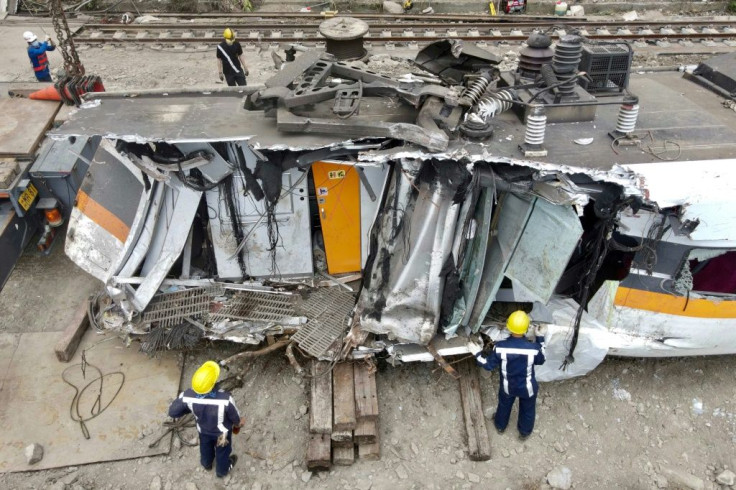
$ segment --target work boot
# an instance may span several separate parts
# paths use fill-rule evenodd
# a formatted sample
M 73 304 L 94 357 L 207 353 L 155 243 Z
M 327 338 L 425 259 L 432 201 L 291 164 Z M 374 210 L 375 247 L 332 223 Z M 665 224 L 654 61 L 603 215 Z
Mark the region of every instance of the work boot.
M 519 441 L 523 442 L 527 440 L 531 434 L 532 433 L 526 434 L 519 433 Z
M 235 465 L 238 459 L 237 455 L 230 455 L 229 458 L 229 465 L 227 473 L 224 475 L 215 475 L 219 478 L 224 478 L 228 475 Z
M 493 413 L 491 418 L 493 422 L 494 427 L 499 435 L 502 435 L 505 431 L 505 429 L 499 429 L 496 424 L 495 421 L 495 415 L 497 414 Z

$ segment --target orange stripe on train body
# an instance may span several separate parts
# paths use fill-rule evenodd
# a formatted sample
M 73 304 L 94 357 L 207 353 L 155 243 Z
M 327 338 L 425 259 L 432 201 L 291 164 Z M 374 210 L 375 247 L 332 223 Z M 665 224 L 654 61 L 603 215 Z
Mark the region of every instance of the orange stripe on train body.
M 124 244 L 131 229 L 119 218 L 80 189 L 78 194 L 76 207 L 84 214 L 94 222 L 100 226 Z
M 636 309 L 681 316 L 704 318 L 736 318 L 736 300 L 725 300 L 716 301 L 708 299 L 694 298 L 689 299 L 685 297 L 619 286 L 614 301 L 614 305 Z

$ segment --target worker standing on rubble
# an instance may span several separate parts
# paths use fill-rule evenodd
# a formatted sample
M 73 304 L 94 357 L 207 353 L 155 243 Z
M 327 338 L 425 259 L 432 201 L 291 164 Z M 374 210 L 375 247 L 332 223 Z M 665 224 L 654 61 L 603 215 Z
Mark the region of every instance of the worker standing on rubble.
M 235 464 L 238 456 L 232 454 L 232 433 L 234 428 L 237 432 L 244 423 L 230 393 L 215 387 L 220 371 L 219 365 L 213 361 L 207 361 L 195 372 L 192 378 L 192 387 L 182 392 L 169 408 L 169 416 L 176 419 L 190 412 L 194 415 L 199 433 L 200 445 L 200 461 L 202 466 L 209 471 L 215 462 L 216 476 L 221 478 L 226 476 Z
M 224 40 L 217 46 L 218 73 L 221 81 L 226 80 L 229 86 L 246 86 L 246 77 L 250 74 L 242 58 L 243 51 L 239 42 L 235 40 L 235 34 L 232 29 L 226 28 L 223 33 Z
M 39 42 L 37 37 L 32 31 L 27 31 L 22 35 L 28 44 L 27 51 L 37 80 L 41 82 L 53 82 L 50 73 L 47 51 L 53 51 L 57 48 L 51 39 L 47 34 L 44 42 Z
M 546 326 L 542 325 L 536 327 L 536 338 L 533 343 L 525 338 L 530 322 L 529 316 L 523 311 L 515 311 L 508 317 L 506 325 L 511 334 L 508 339 L 496 343 L 490 356 L 486 357 L 480 346 L 473 342 L 468 343 L 468 349 L 474 354 L 479 365 L 490 371 L 499 366 L 501 367 L 497 410 L 493 417 L 495 428 L 500 433 L 504 432 L 508 424 L 514 400 L 518 398 L 519 402 L 518 428 L 520 440 L 524 440 L 532 433 L 535 421 L 535 408 L 538 389 L 538 384 L 535 378 L 534 365 L 542 365 L 545 361 L 545 342 Z

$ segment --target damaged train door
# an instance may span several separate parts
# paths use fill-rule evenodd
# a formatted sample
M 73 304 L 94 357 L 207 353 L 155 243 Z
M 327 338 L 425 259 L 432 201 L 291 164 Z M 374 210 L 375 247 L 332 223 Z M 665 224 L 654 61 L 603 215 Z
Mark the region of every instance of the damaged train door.
M 360 271 L 365 264 L 368 254 L 368 236 L 376 215 L 388 174 L 388 165 L 362 166 L 341 163 L 321 161 L 313 163 L 311 167 L 314 184 L 314 191 L 324 243 L 328 272 L 334 274 Z

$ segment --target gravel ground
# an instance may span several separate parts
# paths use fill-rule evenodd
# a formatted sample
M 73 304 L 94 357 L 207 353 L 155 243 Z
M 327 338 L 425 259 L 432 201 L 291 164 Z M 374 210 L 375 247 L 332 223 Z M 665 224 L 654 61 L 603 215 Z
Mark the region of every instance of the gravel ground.
M 431 363 L 389 367 L 378 374 L 382 459 L 376 462 L 358 461 L 352 466 L 314 475 L 306 471 L 304 460 L 308 428 L 308 380 L 299 377 L 279 353 L 259 359 L 245 367 L 245 384 L 233 394 L 247 421 L 247 427 L 234 439 L 234 449 L 241 457 L 231 477 L 217 482 L 212 474 L 198 469 L 198 449 L 175 444 L 169 456 L 95 464 L 55 470 L 0 475 L 0 488 L 104 489 L 313 488 L 345 489 L 476 488 L 524 489 L 549 488 L 545 478 L 553 470 L 569 469 L 573 488 L 629 488 L 633 489 L 698 487 L 710 489 L 725 488 L 714 481 L 724 470 L 736 470 L 736 356 L 655 360 L 608 359 L 587 377 L 541 385 L 536 433 L 524 443 L 517 440 L 513 424 L 504 435 L 491 434 L 493 457 L 489 462 L 469 462 L 457 383 Z M 0 333 L 55 330 L 62 316 L 100 285 L 67 260 L 59 245 L 49 258 L 26 253 L 0 297 Z M 108 89 L 217 86 L 214 53 L 107 47 L 84 49 L 79 53 L 89 73 L 100 73 Z M 5 62 L 0 67 L 0 82 L 32 81 L 20 34 L 29 27 L 41 31 L 35 24 L 4 26 L 0 30 L 0 55 Z M 238 349 L 235 345 L 213 344 L 186 355 L 185 381 L 203 360 L 224 357 Z M 251 73 L 249 84 L 259 84 L 270 76 L 271 54 L 267 51 L 245 53 Z M 483 372 L 483 394 L 487 415 L 495 408 L 497 374 Z M 665 62 L 651 54 L 642 56 L 662 65 L 693 63 L 692 55 Z M 52 53 L 51 64 L 57 68 L 62 63 L 58 53 Z M 149 434 L 140 444 L 147 444 L 157 434 Z M 33 290 L 38 298 L 22 294 Z M 390 65 L 384 57 L 378 64 Z M 42 300 L 45 308 L 36 307 Z

